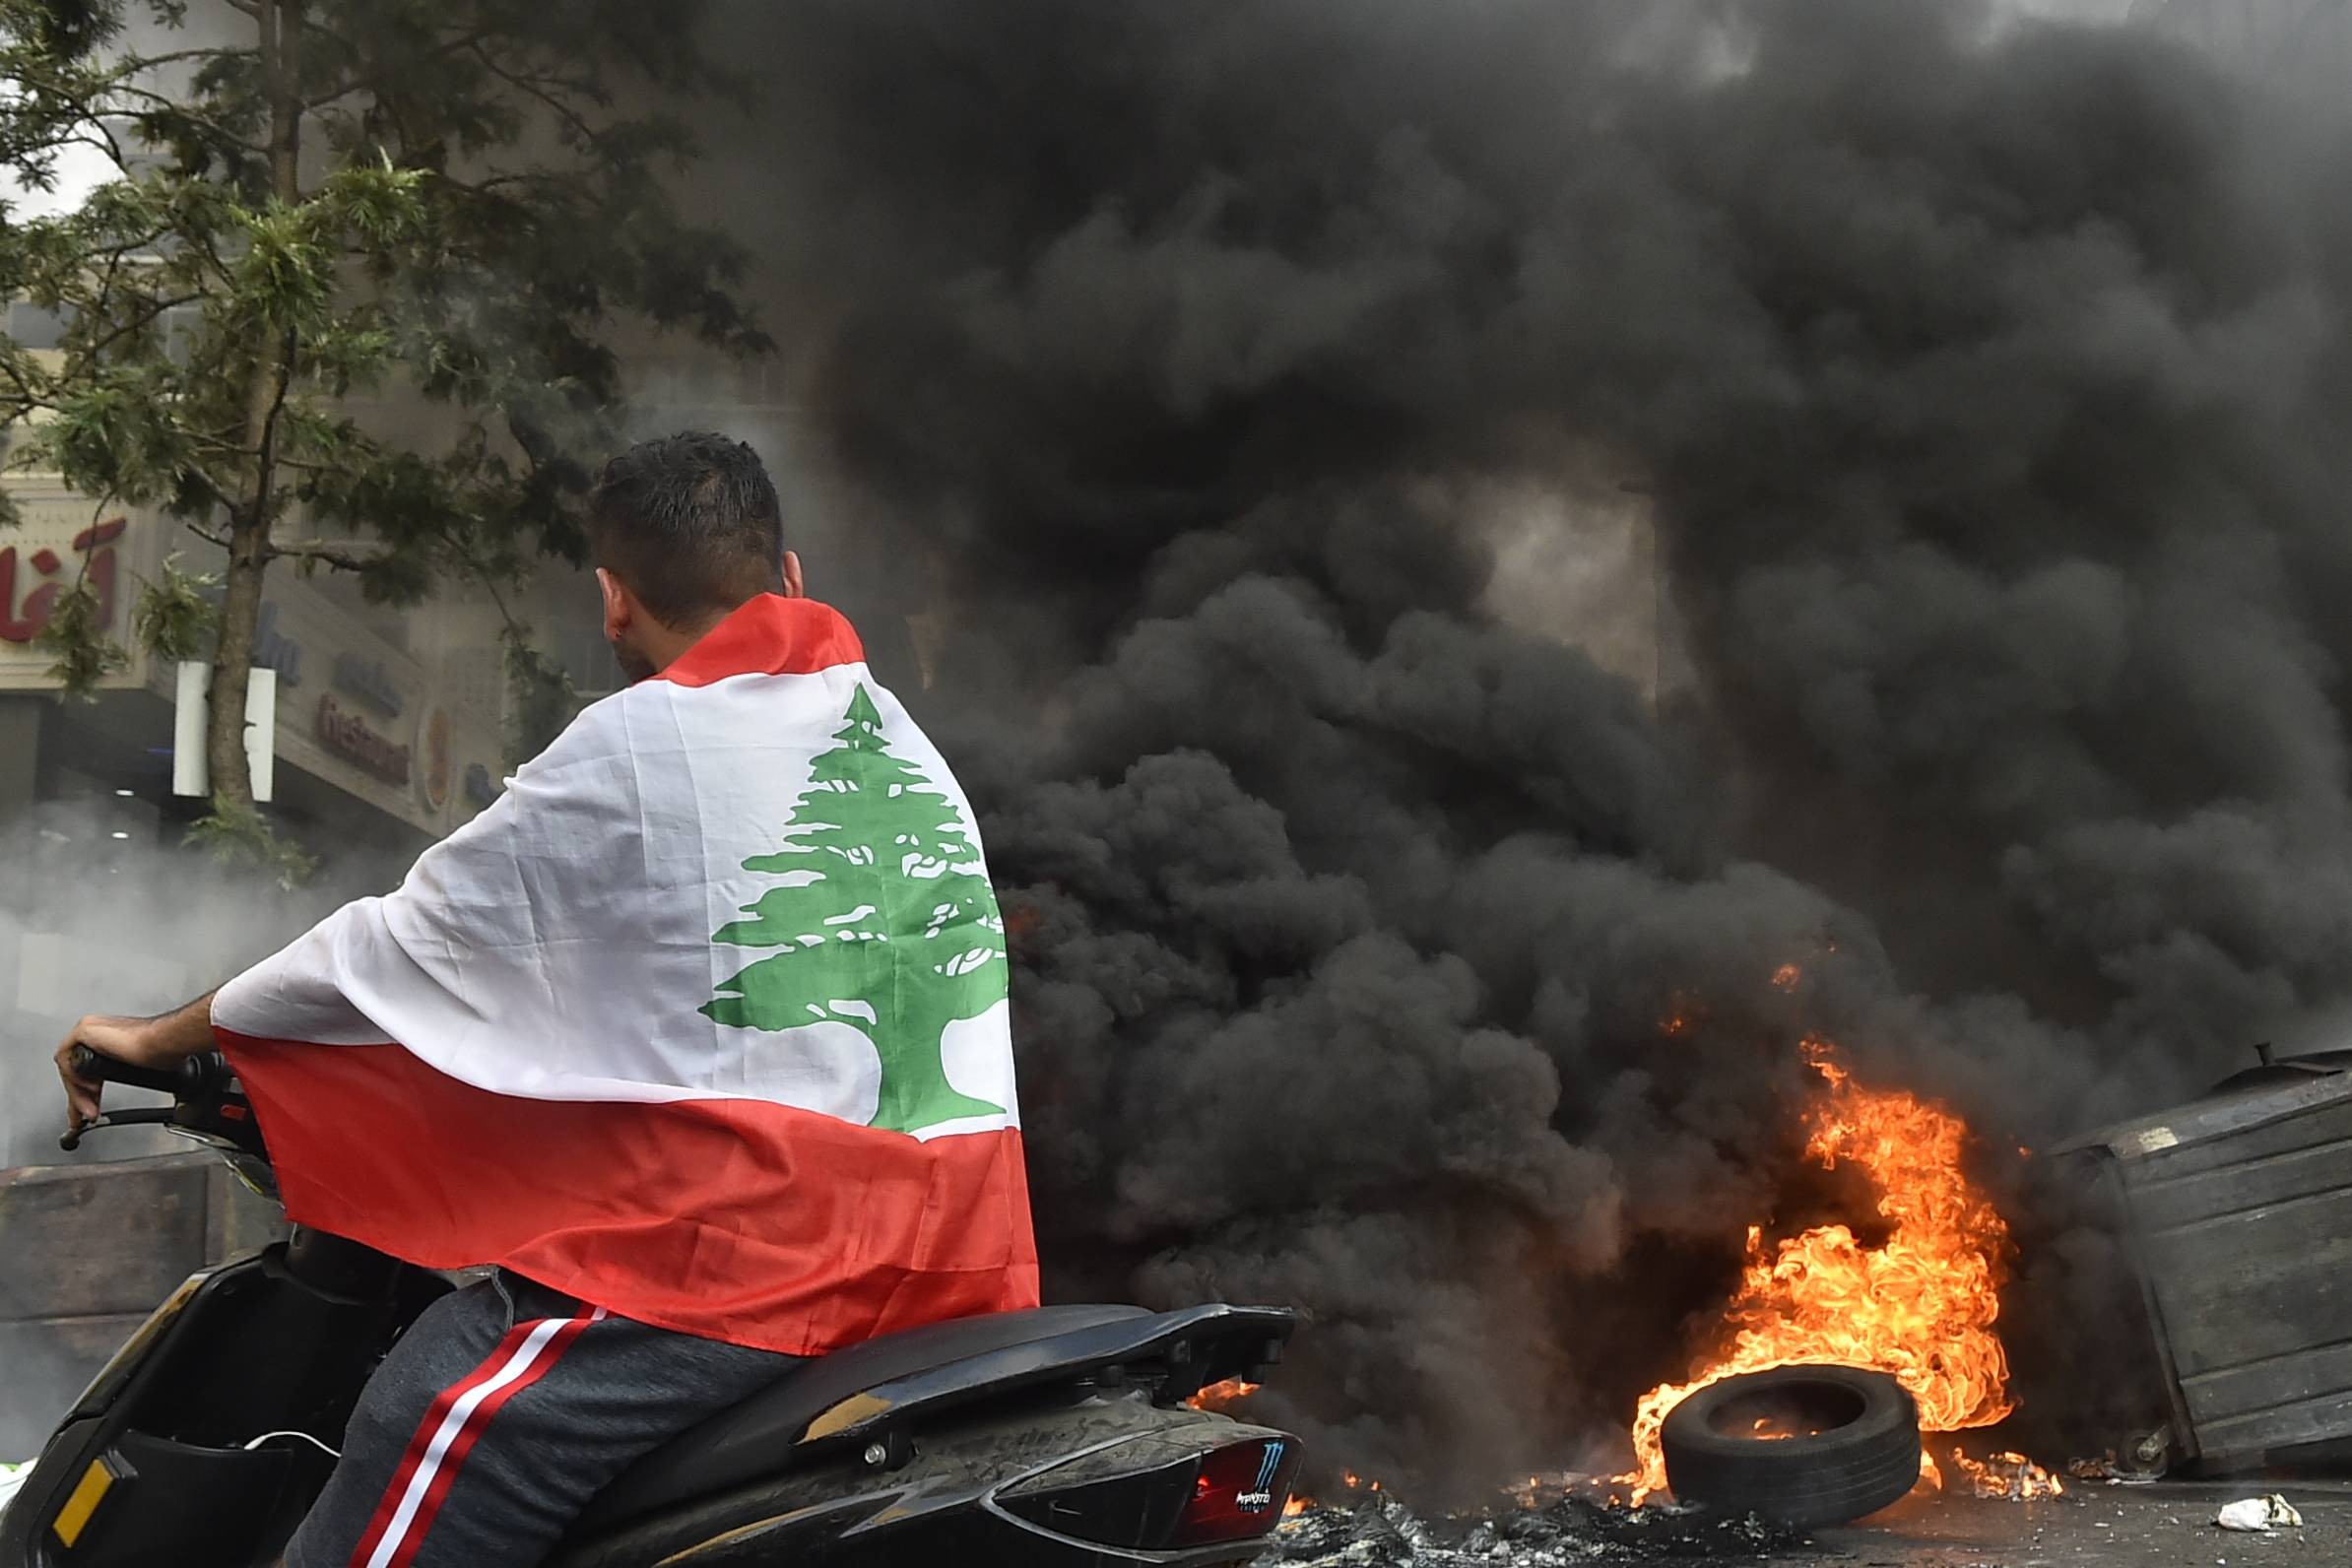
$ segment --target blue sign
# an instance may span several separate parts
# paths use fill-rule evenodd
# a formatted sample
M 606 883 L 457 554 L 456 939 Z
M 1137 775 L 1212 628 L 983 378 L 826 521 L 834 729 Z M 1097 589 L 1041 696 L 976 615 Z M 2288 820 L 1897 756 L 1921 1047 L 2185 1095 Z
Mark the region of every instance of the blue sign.
M 382 662 L 367 660 L 355 653 L 344 652 L 337 655 L 333 669 L 333 683 L 338 689 L 365 701 L 389 717 L 400 717 L 405 705 L 405 698 Z
M 276 671 L 281 690 L 300 686 L 301 646 L 298 641 L 283 634 L 277 628 L 278 606 L 272 602 L 264 602 L 257 616 L 253 661 L 255 666 Z
M 500 792 L 498 787 L 492 780 L 485 764 L 477 762 L 468 765 L 463 773 L 462 788 L 466 798 L 478 808 L 486 809 L 494 802 Z

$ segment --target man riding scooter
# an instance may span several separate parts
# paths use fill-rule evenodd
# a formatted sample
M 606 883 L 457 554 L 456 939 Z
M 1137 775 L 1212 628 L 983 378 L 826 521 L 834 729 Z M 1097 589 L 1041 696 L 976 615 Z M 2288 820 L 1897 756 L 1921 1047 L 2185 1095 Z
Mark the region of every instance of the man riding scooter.
M 224 1050 L 264 1127 L 290 1217 L 433 1270 L 491 1264 L 492 1274 L 427 1307 L 368 1381 L 332 1478 L 286 1549 L 293 1568 L 533 1564 L 628 1462 L 812 1356 L 933 1321 L 1034 1306 L 1038 1287 L 1010 1051 L 1004 933 L 969 806 L 936 749 L 867 667 L 848 621 L 806 596 L 772 484 L 749 446 L 697 433 L 637 445 L 606 467 L 588 512 L 608 636 L 632 686 L 587 708 L 480 817 L 423 854 L 397 891 L 349 904 L 275 956 L 171 1014 L 82 1019 L 57 1053 L 74 1128 L 98 1115 L 100 1084 L 73 1065 L 76 1047 L 151 1070 Z

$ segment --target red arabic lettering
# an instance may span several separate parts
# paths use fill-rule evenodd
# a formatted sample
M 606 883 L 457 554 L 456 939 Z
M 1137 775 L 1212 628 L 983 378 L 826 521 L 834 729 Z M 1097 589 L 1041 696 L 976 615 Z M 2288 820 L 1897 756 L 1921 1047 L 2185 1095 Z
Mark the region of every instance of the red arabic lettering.
M 31 554 L 26 562 L 43 581 L 27 593 L 20 607 L 17 601 L 19 547 L 0 548 L 0 639 L 28 644 L 50 622 L 58 595 L 70 585 L 61 574 L 67 564 L 54 550 L 43 546 Z M 86 527 L 73 538 L 70 548 L 75 555 L 88 555 L 87 578 L 98 599 L 99 624 L 111 625 L 117 575 L 117 543 L 127 529 L 127 518 L 117 517 Z

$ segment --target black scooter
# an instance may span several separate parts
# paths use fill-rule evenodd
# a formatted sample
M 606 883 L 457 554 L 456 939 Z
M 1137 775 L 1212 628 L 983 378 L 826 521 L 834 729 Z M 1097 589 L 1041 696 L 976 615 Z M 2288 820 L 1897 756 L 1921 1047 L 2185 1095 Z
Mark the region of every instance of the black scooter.
M 1294 1323 L 1286 1311 L 1214 1305 L 1157 1314 L 1125 1305 L 1068 1305 L 948 1322 L 881 1338 L 817 1360 L 645 1456 L 600 1495 L 544 1568 L 869 1568 L 902 1564 L 1053 1568 L 1121 1564 L 1232 1565 L 1255 1556 L 1283 1513 L 1301 1450 L 1294 1436 L 1185 1405 L 1203 1388 L 1275 1362 Z M 405 1327 L 451 1283 L 349 1240 L 298 1228 L 289 1240 L 193 1275 L 138 1329 L 72 1407 L 0 1521 L 0 1568 L 265 1568 L 324 1484 L 339 1438 L 366 1378 Z M 88 1056 L 87 1076 L 171 1093 L 172 1106 L 109 1111 L 93 1126 L 158 1125 L 210 1145 L 265 1197 L 277 1188 L 251 1108 L 227 1062 L 209 1054 L 165 1075 Z

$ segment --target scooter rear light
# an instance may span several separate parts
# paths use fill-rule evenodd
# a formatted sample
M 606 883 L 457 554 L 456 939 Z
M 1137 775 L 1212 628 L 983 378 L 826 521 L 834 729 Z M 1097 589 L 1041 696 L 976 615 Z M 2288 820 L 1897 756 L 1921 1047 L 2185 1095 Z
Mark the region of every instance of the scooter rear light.
M 1200 1460 L 1191 1495 L 1178 1522 L 1172 1545 L 1187 1546 L 1245 1539 L 1269 1534 L 1280 1520 L 1298 1461 L 1296 1441 L 1277 1437 L 1248 1441 L 1217 1449 Z

